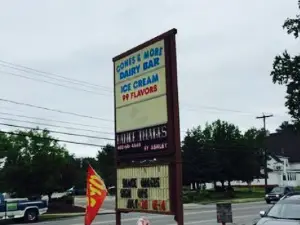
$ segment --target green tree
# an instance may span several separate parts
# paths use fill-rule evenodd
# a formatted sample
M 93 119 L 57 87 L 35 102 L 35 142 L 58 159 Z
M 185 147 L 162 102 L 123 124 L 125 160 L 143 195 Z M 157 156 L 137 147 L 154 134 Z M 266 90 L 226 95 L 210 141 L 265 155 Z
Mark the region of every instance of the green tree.
M 241 180 L 249 183 L 250 184 L 256 177 L 256 179 L 261 178 L 261 169 L 264 164 L 264 160 L 263 162 L 264 156 L 262 150 L 265 138 L 264 135 L 264 130 L 262 129 L 259 130 L 255 128 L 250 128 L 243 134 L 242 143 L 243 143 L 244 149 L 241 160 L 239 160 L 236 162 L 239 169 L 239 175 L 238 180 Z
M 299 127 L 300 123 L 296 124 L 293 124 L 287 121 L 284 121 L 276 130 L 277 133 L 288 132 L 297 132 L 298 129 L 300 131 Z
M 184 167 L 184 178 L 185 182 L 213 182 L 220 181 L 223 185 L 225 181 L 232 181 L 236 176 L 236 171 L 233 162 L 236 158 L 237 154 L 233 153 L 235 149 L 234 148 L 240 141 L 241 135 L 237 126 L 224 121 L 218 120 L 210 124 L 206 124 L 203 130 L 199 127 L 196 128 L 189 131 L 184 139 L 182 147 L 183 151 Z
M 272 78 L 274 83 L 278 83 L 280 85 L 286 85 L 286 100 L 285 105 L 288 109 L 291 116 L 294 120 L 295 124 L 300 124 L 300 106 L 299 108 L 300 102 L 300 55 L 291 56 L 286 50 L 280 55 L 276 55 L 273 65 L 273 69 L 271 73 Z M 300 13 L 294 19 L 287 18 L 283 25 L 283 28 L 286 29 L 288 34 L 292 34 L 296 39 L 299 38 L 300 26 Z M 300 10 L 300 1 L 298 1 L 298 6 Z
M 5 181 L 5 188 L 10 192 L 15 192 L 20 196 L 24 196 L 48 194 L 50 197 L 54 191 L 61 191 L 72 185 L 71 173 L 67 175 L 63 173 L 72 163 L 72 157 L 64 147 L 59 145 L 57 140 L 53 139 L 47 130 L 40 131 L 34 130 L 28 131 L 17 131 L 15 135 L 9 135 L 8 139 L 11 145 L 7 152 L 4 166 L 2 170 Z M 65 179 L 69 177 L 68 181 Z M 77 177 L 73 177 L 74 180 Z
M 262 163 L 262 157 L 260 149 L 264 140 L 263 132 L 260 130 L 250 129 L 244 134 L 242 134 L 238 127 L 225 121 L 218 120 L 210 124 L 206 124 L 203 130 L 201 127 L 194 128 L 187 132 L 182 144 L 183 158 L 183 175 L 185 184 L 196 182 L 215 182 L 220 181 L 224 187 L 224 184 L 226 180 L 230 186 L 230 182 L 234 180 L 240 180 L 250 182 L 255 178 L 260 177 L 260 171 Z
M 104 181 L 107 187 L 113 186 L 117 185 L 115 184 L 116 180 L 115 161 L 114 162 L 115 147 L 109 144 L 108 144 L 99 151 L 96 157 L 97 163 L 97 167 L 96 167 L 100 175 Z
M 95 158 L 89 157 L 83 157 L 79 158 L 73 158 L 73 167 L 72 171 L 76 171 L 76 178 L 77 179 L 73 180 L 73 186 L 77 188 L 78 189 L 82 189 L 86 188 L 87 170 L 89 165 L 91 165 L 95 171 L 99 173 L 98 164 L 97 160 Z
M 188 131 L 187 132 L 185 137 L 182 143 L 183 167 L 183 181 L 186 186 L 191 183 L 200 182 L 214 182 L 218 180 L 219 176 L 219 172 L 220 170 L 218 161 L 217 163 L 216 153 L 213 151 L 209 151 L 206 146 L 211 139 L 210 127 L 207 125 L 203 131 L 200 126 L 199 126 Z

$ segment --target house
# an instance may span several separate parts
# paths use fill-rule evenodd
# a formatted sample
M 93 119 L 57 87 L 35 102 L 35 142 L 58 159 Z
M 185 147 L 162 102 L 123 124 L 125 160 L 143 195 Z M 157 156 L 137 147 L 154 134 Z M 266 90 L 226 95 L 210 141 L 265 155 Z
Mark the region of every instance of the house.
M 268 185 L 281 185 L 296 186 L 300 186 L 300 162 L 291 162 L 288 157 L 275 155 L 271 155 L 267 163 L 268 179 L 267 178 Z M 256 186 L 264 186 L 265 182 L 264 178 L 260 179 L 256 179 L 251 182 L 251 185 Z M 234 186 L 245 186 L 249 185 L 245 182 L 239 181 L 234 181 L 230 183 Z M 262 175 L 264 173 L 264 169 L 262 167 L 261 171 Z
M 268 179 L 268 185 L 281 185 L 300 186 L 300 134 L 292 132 L 288 130 L 270 134 L 267 138 L 265 143 L 269 154 L 270 158 L 267 163 Z M 253 180 L 252 185 L 264 185 L 265 183 L 264 179 Z M 232 185 L 247 185 L 242 182 L 235 181 L 237 182 L 232 182 Z M 262 168 L 262 174 L 265 172 Z

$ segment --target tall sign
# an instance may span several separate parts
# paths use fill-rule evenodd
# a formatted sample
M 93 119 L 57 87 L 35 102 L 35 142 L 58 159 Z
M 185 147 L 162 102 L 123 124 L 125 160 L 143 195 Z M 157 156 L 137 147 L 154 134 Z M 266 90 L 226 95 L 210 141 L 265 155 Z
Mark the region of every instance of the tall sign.
M 116 151 L 115 155 L 117 174 L 116 216 L 117 224 L 120 225 L 120 212 L 144 212 L 174 215 L 179 225 L 183 224 L 181 193 L 182 180 L 178 97 L 176 55 L 176 48 L 175 37 L 177 30 L 173 29 L 113 58 L 114 66 L 114 95 L 115 117 L 115 141 Z

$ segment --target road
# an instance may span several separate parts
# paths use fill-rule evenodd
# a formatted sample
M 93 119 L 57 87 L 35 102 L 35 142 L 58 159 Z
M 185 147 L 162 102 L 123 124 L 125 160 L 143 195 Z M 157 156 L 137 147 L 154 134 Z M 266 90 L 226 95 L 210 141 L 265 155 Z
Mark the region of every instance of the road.
M 184 210 L 185 218 L 185 225 L 217 225 L 216 218 L 216 212 L 215 205 L 194 205 L 188 206 L 186 205 Z M 269 206 L 264 203 L 247 203 L 243 204 L 235 204 L 232 206 L 233 210 L 234 223 L 232 224 L 239 225 L 252 225 L 253 220 L 259 218 L 259 211 L 266 210 Z M 137 220 L 142 216 L 146 216 L 150 221 L 152 225 L 176 225 L 176 224 L 171 216 L 156 215 L 150 214 L 146 215 L 138 214 L 131 213 L 122 215 L 122 225 L 135 225 Z M 76 217 L 78 218 L 66 219 L 57 221 L 53 221 L 41 222 L 38 224 L 43 225 L 83 225 L 83 217 Z M 115 216 L 111 214 L 107 215 L 98 215 L 93 223 L 93 224 L 98 225 L 115 225 Z
M 100 212 L 110 212 L 115 209 L 115 198 L 110 196 L 107 196 L 105 202 L 103 204 Z M 75 205 L 78 206 L 85 207 L 86 203 L 86 197 L 84 196 L 80 197 L 76 196 L 75 199 Z

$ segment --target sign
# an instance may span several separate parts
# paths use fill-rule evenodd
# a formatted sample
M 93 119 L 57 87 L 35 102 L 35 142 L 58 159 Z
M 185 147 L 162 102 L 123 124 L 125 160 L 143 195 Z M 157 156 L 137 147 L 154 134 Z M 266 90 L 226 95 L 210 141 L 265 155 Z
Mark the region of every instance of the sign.
M 168 146 L 167 145 L 167 125 L 165 124 L 163 125 L 153 126 L 148 128 L 131 131 L 118 133 L 117 136 L 117 150 L 121 156 L 123 151 L 127 154 L 149 152 L 166 150 Z
M 150 221 L 146 218 L 142 218 L 144 217 L 140 218 L 137 222 L 137 225 L 150 225 Z
M 115 142 L 115 163 L 117 172 L 116 181 L 116 225 L 121 225 L 121 213 L 136 212 L 173 215 L 178 225 L 183 225 L 182 184 L 182 165 L 180 139 L 178 94 L 177 79 L 176 44 L 175 36 L 178 30 L 172 29 L 113 58 L 114 78 Z
M 123 168 L 117 169 L 117 208 L 127 211 L 148 212 L 167 213 L 171 212 L 170 207 L 169 177 L 169 165 L 158 165 L 156 166 L 147 166 L 139 167 Z
M 176 33 L 173 29 L 170 34 L 149 42 L 128 52 L 114 58 L 114 75 L 115 125 L 117 158 L 122 157 L 132 158 L 139 154 L 144 156 L 163 153 L 174 152 L 174 148 L 168 148 L 169 129 L 171 129 L 173 118 L 170 114 L 175 106 L 170 101 L 173 97 L 177 99 L 177 95 L 172 94 L 170 86 L 172 82 L 172 76 L 174 75 L 170 69 L 171 63 L 171 52 L 176 50 L 165 46 L 169 43 L 166 38 Z
M 115 97 L 116 119 L 116 132 L 123 132 L 167 123 L 167 110 L 166 87 L 165 56 L 164 40 L 161 40 L 136 52 L 114 62 L 115 74 Z
M 232 210 L 231 203 L 221 203 L 216 205 L 217 207 L 217 222 L 220 223 L 224 224 L 227 223 L 232 223 L 233 221 L 232 214 Z

